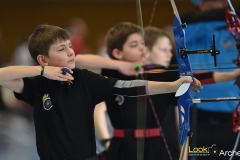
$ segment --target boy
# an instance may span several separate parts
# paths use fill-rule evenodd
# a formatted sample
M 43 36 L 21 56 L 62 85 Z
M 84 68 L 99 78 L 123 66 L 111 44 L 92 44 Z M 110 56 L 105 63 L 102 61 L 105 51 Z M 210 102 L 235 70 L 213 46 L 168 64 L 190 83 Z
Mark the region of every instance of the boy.
M 107 160 L 136 159 L 139 153 L 147 160 L 163 158 L 165 150 L 159 151 L 159 144 L 156 148 L 156 145 L 152 145 L 152 142 L 157 143 L 163 138 L 159 136 L 159 130 L 153 115 L 152 114 L 151 107 L 147 107 L 145 111 L 138 111 L 139 108 L 145 108 L 142 106 L 138 107 L 138 102 L 136 98 L 132 98 L 124 97 L 119 96 L 120 101 L 114 102 L 107 102 L 107 110 L 113 126 L 115 130 L 114 131 L 113 139 L 111 139 L 111 143 L 107 157 Z M 131 62 L 138 61 L 142 61 L 144 64 L 148 55 L 146 53 L 142 30 L 140 27 L 132 23 L 126 22 L 122 22 L 113 27 L 108 31 L 106 45 L 107 43 L 107 52 L 110 58 L 117 60 Z M 105 146 L 108 148 L 109 141 L 107 141 L 110 137 L 103 123 L 104 121 L 104 116 L 106 111 L 106 107 L 103 105 L 98 105 L 95 111 L 95 123 L 96 127 L 100 134 L 103 139 L 103 142 L 107 142 Z M 156 136 L 146 138 L 142 137 L 136 137 L 132 134 L 129 136 L 124 137 L 124 136 L 119 137 L 118 132 L 130 131 L 132 133 L 136 132 L 141 129 L 152 130 L 156 131 Z M 168 95 L 164 94 L 165 97 L 161 97 L 161 100 L 157 94 L 154 98 L 154 102 L 165 107 L 160 108 L 158 104 L 157 110 L 161 113 L 162 118 L 169 105 L 163 105 L 165 104 L 172 103 L 170 98 L 166 99 Z M 116 71 L 110 70 L 103 70 L 102 75 L 110 77 L 116 77 L 120 79 L 129 80 L 137 79 L 135 77 L 124 76 L 120 73 Z M 139 141 L 144 140 L 145 138 L 145 151 L 144 151 L 138 147 Z M 171 78 L 171 74 L 166 76 L 156 75 L 159 80 L 164 77 L 168 80 L 172 81 L 176 78 Z M 143 123 L 146 118 L 146 125 Z M 173 99 L 176 99 L 172 93 Z
M 11 66 L 0 69 L 0 85 L 8 88 L 12 90 L 17 98 L 28 103 L 34 107 L 34 118 L 36 134 L 36 141 L 38 153 L 41 160 L 97 160 L 96 152 L 93 117 L 94 106 L 100 102 L 105 101 L 109 101 L 115 98 L 113 95 L 137 96 L 136 89 L 141 88 L 147 88 L 139 96 L 175 92 L 182 83 L 193 81 L 187 78 L 181 78 L 173 82 L 132 81 L 121 81 L 116 79 L 104 77 L 86 70 L 75 69 L 75 55 L 70 42 L 69 37 L 65 30 L 59 27 L 51 25 L 39 25 L 32 34 L 29 39 L 29 50 L 32 57 L 40 66 Z M 197 81 L 194 86 L 201 88 L 201 84 Z M 65 82 L 73 82 L 70 86 Z M 69 73 L 65 72 L 69 70 Z
M 95 110 L 95 126 L 105 144 L 106 149 L 110 148 L 107 157 L 108 160 L 119 160 L 124 159 L 128 160 L 137 159 L 138 154 L 141 153 L 142 159 L 150 160 L 161 159 L 169 159 L 162 137 L 162 133 L 159 133 L 159 127 L 156 122 L 153 112 L 151 109 L 151 103 L 148 102 L 146 110 L 139 114 L 138 100 L 135 98 L 120 97 L 121 101 L 115 102 L 107 102 L 107 107 L 99 103 Z M 155 27 L 147 27 L 145 30 L 145 43 L 147 47 L 147 51 L 145 48 L 141 28 L 134 24 L 127 22 L 123 22 L 109 29 L 107 36 L 107 52 L 112 59 L 116 59 L 124 61 L 136 61 L 149 56 L 144 67 L 147 71 L 156 68 L 165 69 L 169 66 L 172 56 L 170 38 L 165 32 Z M 152 102 L 156 108 L 156 113 L 159 118 L 160 123 L 162 123 L 165 116 L 174 105 L 176 105 L 177 101 L 173 94 L 164 94 L 158 95 L 151 96 Z M 215 80 L 217 82 L 225 81 L 231 79 L 235 79 L 240 73 L 238 69 L 238 72 L 232 73 L 214 73 L 214 79 L 212 77 L 213 73 L 206 73 L 195 76 L 199 79 L 208 80 Z M 178 143 L 178 139 L 176 135 L 177 131 L 166 134 L 167 141 L 173 159 L 179 159 Z M 144 79 L 147 75 L 147 80 L 168 81 L 173 81 L 179 77 L 178 71 L 174 72 L 166 72 L 163 74 L 144 74 Z M 136 78 L 134 77 L 125 76 L 116 71 L 110 70 L 103 70 L 102 74 L 110 77 L 115 77 L 126 80 L 131 80 Z M 109 147 L 110 134 L 108 133 L 107 128 L 104 123 L 107 120 L 104 120 L 106 110 L 108 113 L 114 128 L 113 136 L 110 147 Z M 142 137 L 137 137 L 132 134 L 131 133 L 137 132 L 142 129 L 154 131 L 156 136 Z M 140 149 L 138 141 L 144 138 L 145 140 L 144 148 Z M 170 129 L 173 119 L 166 122 Z M 119 132 L 127 132 L 131 134 L 124 136 Z M 137 121 L 142 118 L 141 124 Z M 226 78 L 221 78 L 220 74 Z M 175 122 L 172 126 L 174 127 Z

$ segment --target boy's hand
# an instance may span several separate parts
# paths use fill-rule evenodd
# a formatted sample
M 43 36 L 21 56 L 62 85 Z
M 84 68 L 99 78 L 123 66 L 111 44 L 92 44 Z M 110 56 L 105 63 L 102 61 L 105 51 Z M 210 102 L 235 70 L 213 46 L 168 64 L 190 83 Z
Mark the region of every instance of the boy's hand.
M 233 71 L 233 73 L 236 80 L 239 75 L 240 77 L 240 69 L 237 69 Z
M 143 72 L 143 68 L 141 67 L 137 69 L 136 68 L 136 63 L 130 62 L 119 61 L 118 66 L 118 71 L 125 75 L 130 76 L 138 76 L 139 73 Z
M 202 89 L 203 88 L 200 81 L 193 77 L 193 80 L 191 88 L 190 86 L 191 91 L 199 93 L 200 91 L 196 89 Z
M 175 80 L 176 92 L 180 86 L 184 83 L 192 83 L 192 87 L 191 85 L 190 90 L 198 93 L 200 91 L 196 89 L 202 89 L 201 82 L 195 78 L 193 78 L 193 80 L 190 78 L 184 77 L 180 77 L 176 82 Z
M 70 72 L 71 73 L 65 72 L 63 72 L 62 69 L 64 67 L 57 67 L 49 66 L 45 66 L 44 68 L 44 72 L 43 76 L 49 79 L 60 81 L 65 81 L 72 80 L 74 79 L 72 75 L 70 75 L 74 72 L 71 69 L 67 68 Z M 64 68 L 66 68 L 65 66 Z

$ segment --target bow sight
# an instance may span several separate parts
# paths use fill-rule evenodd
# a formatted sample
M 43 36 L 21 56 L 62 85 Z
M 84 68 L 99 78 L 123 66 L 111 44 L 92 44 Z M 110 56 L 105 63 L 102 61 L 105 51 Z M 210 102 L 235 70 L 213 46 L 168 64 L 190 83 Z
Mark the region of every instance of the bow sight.
M 215 40 L 215 36 L 213 34 L 213 45 L 209 48 L 211 49 L 207 49 L 193 50 L 186 50 L 186 48 L 180 48 L 180 55 L 183 59 L 184 58 L 189 54 L 199 54 L 210 53 L 214 58 L 214 64 L 216 68 L 217 64 L 216 55 L 219 55 L 220 53 L 220 51 L 218 50 L 216 50 Z M 187 24 L 183 25 L 181 26 L 187 26 L 185 25 Z

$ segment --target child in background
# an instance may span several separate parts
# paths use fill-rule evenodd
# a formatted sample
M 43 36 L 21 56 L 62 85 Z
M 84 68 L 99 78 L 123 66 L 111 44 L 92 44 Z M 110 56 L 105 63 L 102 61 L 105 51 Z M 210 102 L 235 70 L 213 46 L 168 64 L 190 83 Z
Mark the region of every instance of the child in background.
M 158 147 L 154 147 L 151 143 L 156 143 L 162 140 L 160 136 L 160 132 L 154 119 L 153 113 L 149 107 L 147 109 L 147 123 L 145 127 L 142 123 L 137 124 L 138 119 L 145 119 L 144 117 L 138 116 L 139 112 L 136 98 L 131 98 L 120 96 L 118 98 L 119 100 L 115 102 L 106 102 L 107 106 L 107 111 L 111 120 L 112 125 L 115 128 L 114 133 L 114 137 L 111 141 L 111 143 L 108 154 L 107 159 L 114 159 L 118 160 L 123 159 L 136 159 L 138 153 L 142 152 L 137 149 L 137 139 L 143 139 L 143 137 L 136 138 L 131 133 L 137 132 L 142 129 L 148 129 L 154 132 L 155 136 L 146 138 L 144 157 L 149 160 L 161 158 L 161 156 L 166 154 L 166 150 L 162 150 L 160 154 L 158 153 L 159 151 Z M 114 59 L 131 62 L 138 61 L 142 61 L 143 64 L 146 58 L 147 60 L 147 55 L 145 50 L 145 46 L 141 28 L 134 24 L 126 22 L 122 22 L 109 30 L 107 36 L 107 51 L 110 57 Z M 103 124 L 102 124 L 106 109 L 100 109 L 96 108 L 95 112 L 100 111 L 97 113 L 95 113 L 95 124 L 96 128 L 102 136 L 102 140 L 107 146 L 108 140 L 108 135 L 104 136 L 107 131 L 103 131 Z M 101 74 L 105 76 L 128 80 L 132 79 L 136 79 L 136 77 L 125 76 L 118 72 L 113 70 L 108 70 L 104 69 Z M 172 103 L 171 99 L 167 102 L 164 96 L 162 100 L 156 95 L 153 102 L 168 103 Z M 128 130 L 130 133 L 129 137 L 119 137 L 119 132 L 124 132 L 124 130 Z M 169 81 L 173 80 L 171 76 L 167 76 Z M 175 99 L 174 95 L 170 98 Z M 164 110 L 161 115 L 164 116 Z M 137 127 L 138 125 L 142 125 L 141 127 Z M 164 76 L 159 77 L 166 77 L 166 75 L 162 75 Z M 144 114 L 142 111 L 140 114 Z
M 145 28 L 145 43 L 147 47 L 147 52 L 149 53 L 149 57 L 146 63 L 151 65 L 149 67 L 153 66 L 156 67 L 163 67 L 167 70 L 170 66 L 170 63 L 173 57 L 172 52 L 171 38 L 170 37 L 166 32 L 156 27 L 150 27 L 150 26 Z M 165 133 L 166 137 L 170 150 L 173 155 L 173 156 L 179 154 L 179 149 L 178 134 L 176 134 L 175 135 L 176 130 L 177 132 L 178 133 L 178 114 L 177 107 L 172 106 L 174 107 L 169 108 L 168 112 L 166 114 L 162 123 L 163 132 Z M 202 84 L 210 84 L 228 81 L 234 80 L 240 74 L 240 70 L 238 68 L 236 71 L 230 72 L 195 72 L 194 75 L 196 78 L 200 80 Z M 179 77 L 179 75 L 178 71 L 174 72 L 171 72 L 171 76 L 175 77 L 175 78 Z
M 95 112 L 95 124 L 96 128 L 102 137 L 102 141 L 106 144 L 106 148 L 108 151 L 107 159 L 109 160 L 113 159 L 118 160 L 124 159 L 128 160 L 137 159 L 137 157 L 142 156 L 141 159 L 147 160 L 164 159 L 169 159 L 166 148 L 152 110 L 148 101 L 145 113 L 139 113 L 137 98 L 119 97 L 119 101 L 115 102 L 107 103 L 107 108 L 104 108 L 104 105 L 98 105 L 96 109 Z M 110 29 L 107 36 L 107 49 L 108 53 L 111 58 L 126 61 L 132 61 L 147 57 L 148 55 L 147 63 L 144 67 L 146 71 L 157 68 L 164 68 L 169 66 L 172 56 L 171 50 L 172 48 L 169 36 L 163 31 L 154 27 L 147 27 L 145 30 L 145 41 L 147 48 L 147 52 L 143 48 L 144 43 L 143 38 L 141 35 L 141 28 L 131 23 L 123 22 Z M 174 97 L 174 94 L 167 94 L 163 95 L 155 95 L 151 97 L 160 121 L 161 123 L 163 120 L 165 115 L 171 107 L 175 107 L 177 98 Z M 166 72 L 162 74 L 151 74 L 147 75 L 147 80 L 170 81 L 179 77 L 178 72 L 173 73 L 171 72 Z M 111 141 L 110 148 L 109 146 L 110 138 L 104 123 L 104 116 L 106 111 L 107 111 L 111 120 L 112 124 L 115 129 Z M 110 70 L 103 70 L 102 74 L 111 77 L 116 77 L 122 79 L 135 79 L 136 77 L 125 76 L 116 71 Z M 176 134 L 175 133 L 173 142 L 170 146 L 171 157 L 172 156 L 174 160 L 179 158 L 178 144 L 174 147 L 172 146 L 178 142 Z M 133 134 L 138 133 L 142 130 L 148 131 L 155 134 L 146 137 Z M 234 79 L 239 72 L 240 71 L 232 73 L 224 73 L 232 75 L 227 78 Z M 143 149 L 140 149 L 138 139 L 144 139 L 144 145 Z M 208 73 L 202 77 L 207 80 L 213 73 Z M 219 82 L 223 80 L 218 78 L 219 73 L 216 73 L 217 76 L 213 77 Z M 145 121 L 139 121 L 139 119 L 145 119 Z M 97 108 L 102 106 L 101 110 Z M 146 74 L 144 74 L 144 75 L 146 79 Z

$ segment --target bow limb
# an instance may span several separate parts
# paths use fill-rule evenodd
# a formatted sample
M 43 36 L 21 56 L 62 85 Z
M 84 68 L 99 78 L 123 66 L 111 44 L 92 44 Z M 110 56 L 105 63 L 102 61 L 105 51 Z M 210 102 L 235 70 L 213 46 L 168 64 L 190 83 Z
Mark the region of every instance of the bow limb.
M 233 6 L 232 5 L 230 0 L 228 0 L 229 7 L 226 12 L 226 21 L 227 27 L 231 35 L 232 35 L 236 42 L 236 46 L 238 50 L 238 55 L 236 59 L 236 64 L 238 68 L 240 65 L 240 28 L 240 22 L 239 18 L 236 13 Z M 239 134 L 238 135 L 233 149 L 235 151 L 237 147 L 238 142 L 240 137 L 240 100 L 236 107 L 232 114 L 232 131 Z M 230 160 L 234 157 L 232 156 L 231 155 Z M 238 76 L 237 81 L 239 81 L 239 77 Z M 239 89 L 240 88 L 240 84 L 238 84 Z
M 189 59 L 187 53 L 184 57 L 182 56 L 181 55 L 181 51 L 185 49 L 186 49 L 185 40 L 185 32 L 182 27 L 182 25 L 176 15 L 174 15 L 174 19 L 173 30 L 174 36 L 177 52 L 177 57 L 179 69 L 179 75 L 182 76 L 189 76 L 193 77 L 192 69 L 191 68 Z
M 236 42 L 236 46 L 238 50 L 238 54 L 236 60 L 237 64 L 236 62 L 237 67 L 240 67 L 240 32 L 240 22 L 239 18 L 236 13 L 233 6 L 232 5 L 230 0 L 228 0 L 229 7 L 226 12 L 226 24 L 229 31 L 231 35 L 232 35 Z M 233 110 L 232 119 L 232 128 L 233 132 L 237 133 L 239 132 L 240 124 L 240 102 L 239 102 L 236 107 L 234 111 Z M 240 84 L 238 84 L 239 89 L 240 88 Z M 239 76 L 237 81 L 238 81 L 240 77 Z
M 236 42 L 236 46 L 238 50 L 238 55 L 236 59 L 236 64 L 239 68 L 240 66 L 240 20 L 235 11 L 232 5 L 230 0 L 228 0 L 229 7 L 226 12 L 226 21 L 227 27 L 231 35 L 232 35 Z M 239 87 L 240 89 L 240 86 Z
M 236 13 L 232 5 L 230 0 L 228 0 L 229 7 L 226 12 L 226 23 L 229 31 L 234 38 L 237 42 L 237 46 L 239 50 L 240 33 L 240 22 L 239 18 Z
M 142 32 L 143 30 L 143 20 L 142 15 L 141 4 L 140 0 L 136 0 L 137 12 L 138 25 L 142 28 Z
M 189 92 L 185 92 L 178 100 L 178 104 L 179 120 L 179 140 L 181 145 L 183 145 L 186 140 L 188 133 L 190 129 L 189 116 L 190 107 L 192 104 L 192 100 L 190 95 Z
M 180 51 L 182 50 L 180 49 L 186 48 L 185 45 L 185 34 L 184 30 L 183 30 L 180 22 L 176 15 L 174 15 L 174 19 L 173 30 L 176 46 L 177 52 L 177 57 L 179 68 L 179 75 L 182 76 L 189 76 L 193 77 L 193 75 L 188 56 L 182 57 Z M 183 95 L 182 94 L 178 100 L 179 121 L 179 137 L 180 145 L 182 146 L 186 140 L 187 136 L 188 133 L 190 129 L 189 122 L 189 112 L 190 106 L 192 103 L 191 97 L 189 93 L 189 88 L 187 88 L 187 90 Z
M 191 68 L 189 59 L 187 54 L 182 55 L 182 51 L 186 51 L 185 38 L 185 32 L 183 28 L 184 26 L 182 23 L 175 4 L 174 0 L 170 0 L 171 2 L 174 13 L 174 17 L 173 30 L 176 47 L 177 60 L 179 69 L 179 76 L 189 76 L 193 77 L 192 69 Z M 179 142 L 181 146 L 181 151 L 179 159 L 183 159 L 184 157 L 185 149 L 187 145 L 188 141 L 187 137 L 189 133 L 190 129 L 189 116 L 190 107 L 192 103 L 192 99 L 190 95 L 189 90 L 190 85 L 187 85 L 185 91 L 186 89 L 186 92 L 182 94 L 178 100 L 179 123 Z

